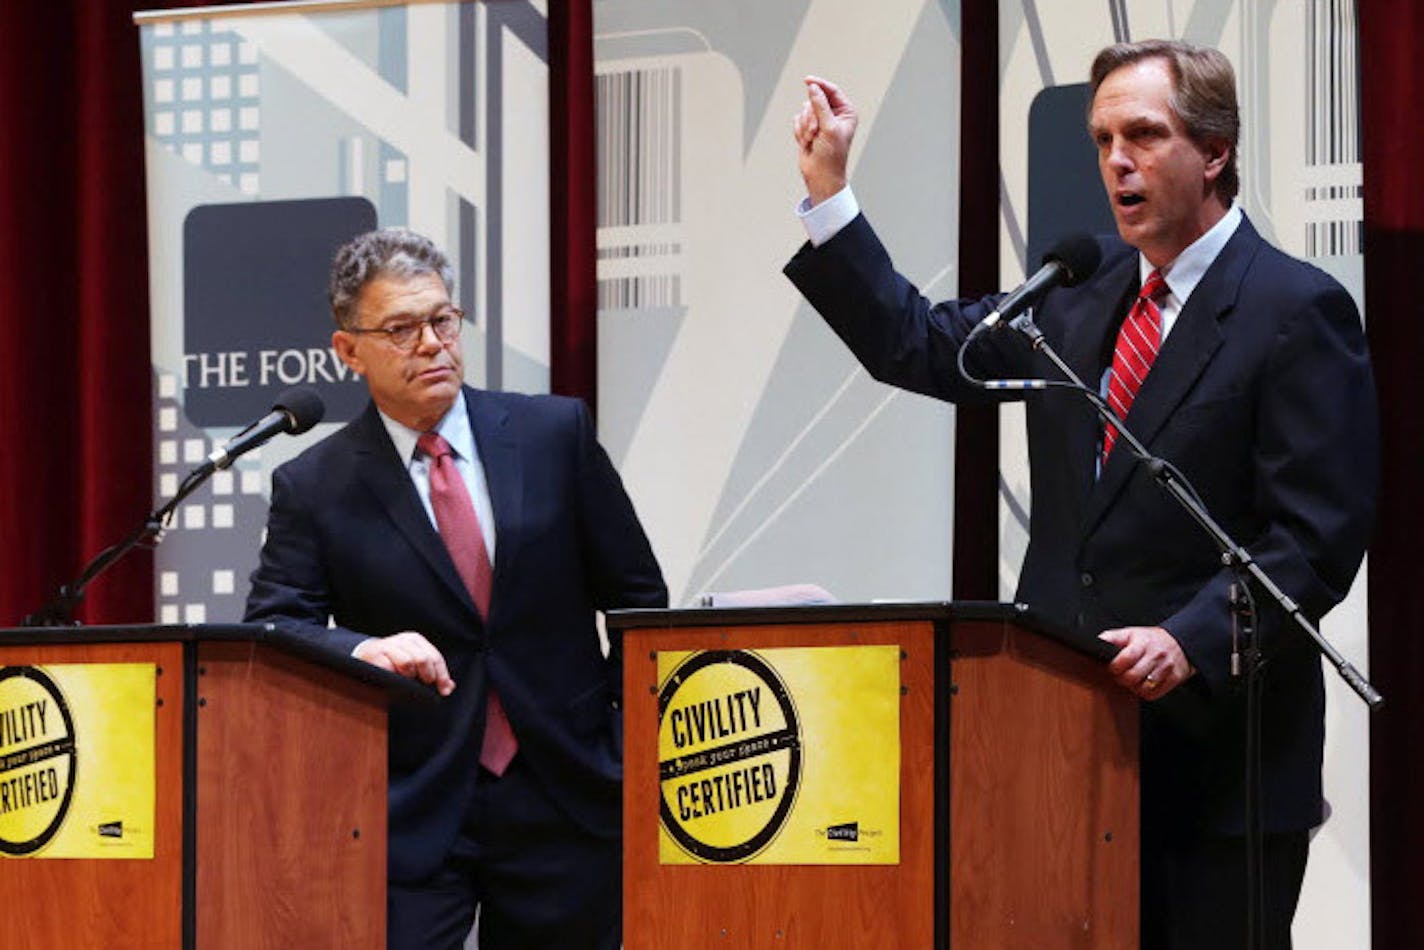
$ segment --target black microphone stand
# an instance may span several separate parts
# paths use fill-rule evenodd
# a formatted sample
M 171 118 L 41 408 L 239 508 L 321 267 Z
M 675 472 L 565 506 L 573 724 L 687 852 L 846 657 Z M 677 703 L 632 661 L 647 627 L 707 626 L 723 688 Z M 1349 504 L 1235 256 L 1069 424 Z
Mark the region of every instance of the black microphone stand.
M 1231 586 L 1228 603 L 1233 619 L 1232 675 L 1243 678 L 1245 710 L 1245 812 L 1247 832 L 1247 947 L 1255 950 L 1262 945 L 1264 891 L 1262 875 L 1263 831 L 1260 803 L 1261 757 L 1260 727 L 1261 719 L 1260 674 L 1264 661 L 1257 635 L 1258 617 L 1249 581 L 1254 580 L 1314 643 L 1371 711 L 1379 710 L 1385 699 L 1329 642 L 1243 547 L 1237 543 L 1213 518 L 1184 475 L 1168 461 L 1152 455 L 1127 427 L 1097 390 L 1088 388 L 1047 342 L 1028 311 L 1008 324 L 1027 337 L 1033 350 L 1042 353 L 1069 382 L 1041 380 L 979 380 L 967 371 L 964 353 L 985 325 L 976 326 L 957 353 L 960 373 L 972 384 L 988 389 L 1031 389 L 1066 388 L 1078 391 L 1090 401 L 1105 424 L 1111 425 L 1118 431 L 1118 445 L 1126 444 L 1158 483 L 1192 517 L 1220 549 L 1222 564 L 1236 572 L 1239 581 Z
M 91 560 L 75 580 L 59 586 L 44 606 L 24 618 L 21 626 L 78 626 L 71 618 L 75 607 L 82 601 L 85 590 L 91 582 L 130 551 L 141 545 L 154 546 L 161 541 L 163 531 L 179 504 L 211 476 L 216 469 L 210 464 L 205 464 L 187 475 L 172 499 L 148 515 L 143 522 L 121 541 L 107 548 Z

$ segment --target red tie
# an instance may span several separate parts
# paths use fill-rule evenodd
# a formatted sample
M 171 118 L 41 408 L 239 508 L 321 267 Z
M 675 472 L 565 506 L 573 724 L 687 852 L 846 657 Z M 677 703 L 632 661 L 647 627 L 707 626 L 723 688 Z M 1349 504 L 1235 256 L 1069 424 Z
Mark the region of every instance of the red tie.
M 448 442 L 439 433 L 423 433 L 418 440 L 418 448 L 430 459 L 429 472 L 430 502 L 440 534 L 459 574 L 482 618 L 488 619 L 492 585 L 492 570 L 480 523 L 465 483 L 457 468 Z M 486 722 L 479 763 L 496 775 L 502 775 L 517 751 L 518 744 L 496 691 L 491 685 L 488 694 Z
M 1153 270 L 1145 281 L 1119 332 L 1114 349 L 1108 392 L 1108 402 L 1120 419 L 1125 419 L 1157 355 L 1160 346 L 1162 322 L 1161 313 L 1155 301 L 1169 290 L 1159 271 Z M 1109 424 L 1105 428 L 1102 451 L 1102 466 L 1106 465 L 1118 434 L 1117 428 Z

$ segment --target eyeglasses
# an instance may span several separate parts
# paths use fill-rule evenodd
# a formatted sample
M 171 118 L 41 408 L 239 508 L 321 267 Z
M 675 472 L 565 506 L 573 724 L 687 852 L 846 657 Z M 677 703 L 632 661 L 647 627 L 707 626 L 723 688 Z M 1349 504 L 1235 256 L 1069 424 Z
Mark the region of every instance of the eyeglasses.
M 375 328 L 350 328 L 345 331 L 355 334 L 383 334 L 389 343 L 397 348 L 409 350 L 415 348 L 423 337 L 423 331 L 428 325 L 440 343 L 454 342 L 458 337 L 462 328 L 464 312 L 458 307 L 449 307 L 423 319 Z

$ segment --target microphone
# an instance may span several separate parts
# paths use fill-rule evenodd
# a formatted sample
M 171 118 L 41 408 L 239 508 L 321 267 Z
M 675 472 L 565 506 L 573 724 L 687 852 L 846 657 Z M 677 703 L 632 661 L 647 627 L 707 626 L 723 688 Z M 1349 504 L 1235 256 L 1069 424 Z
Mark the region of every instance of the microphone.
M 205 475 L 229 468 L 238 457 L 268 441 L 276 435 L 284 432 L 296 435 L 308 431 L 324 417 L 325 407 L 319 395 L 310 387 L 294 387 L 280 394 L 271 412 L 248 427 L 220 448 L 213 451 L 198 471 Z
M 1014 318 L 1040 296 L 1056 286 L 1075 286 L 1083 282 L 1095 272 L 1101 261 L 1101 249 L 1095 239 L 1085 234 L 1075 234 L 1063 238 L 1044 254 L 1041 268 L 1021 285 L 1001 299 L 997 308 L 979 323 L 975 331 L 996 329 L 1003 322 Z

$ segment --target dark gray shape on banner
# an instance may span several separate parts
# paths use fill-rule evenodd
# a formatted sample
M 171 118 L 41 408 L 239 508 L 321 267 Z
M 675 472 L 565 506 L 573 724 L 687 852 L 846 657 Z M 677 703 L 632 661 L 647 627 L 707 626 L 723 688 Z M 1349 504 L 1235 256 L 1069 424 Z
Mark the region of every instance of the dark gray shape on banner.
M 367 387 L 330 352 L 333 325 L 326 296 L 330 266 L 335 250 L 356 234 L 376 228 L 377 214 L 370 201 L 362 197 L 330 198 L 197 206 L 184 218 L 184 414 L 193 424 L 203 427 L 242 426 L 268 412 L 279 393 L 294 385 L 308 385 L 318 392 L 326 405 L 325 422 L 352 419 L 367 403 Z
M 1060 239 L 1074 233 L 1103 234 L 1116 233 L 1116 225 L 1106 198 L 1098 167 L 1096 151 L 1087 130 L 1087 112 L 1090 90 L 1086 82 L 1045 88 L 1034 97 L 1029 114 L 1029 152 L 1026 274 L 1038 270 L 1044 252 Z

